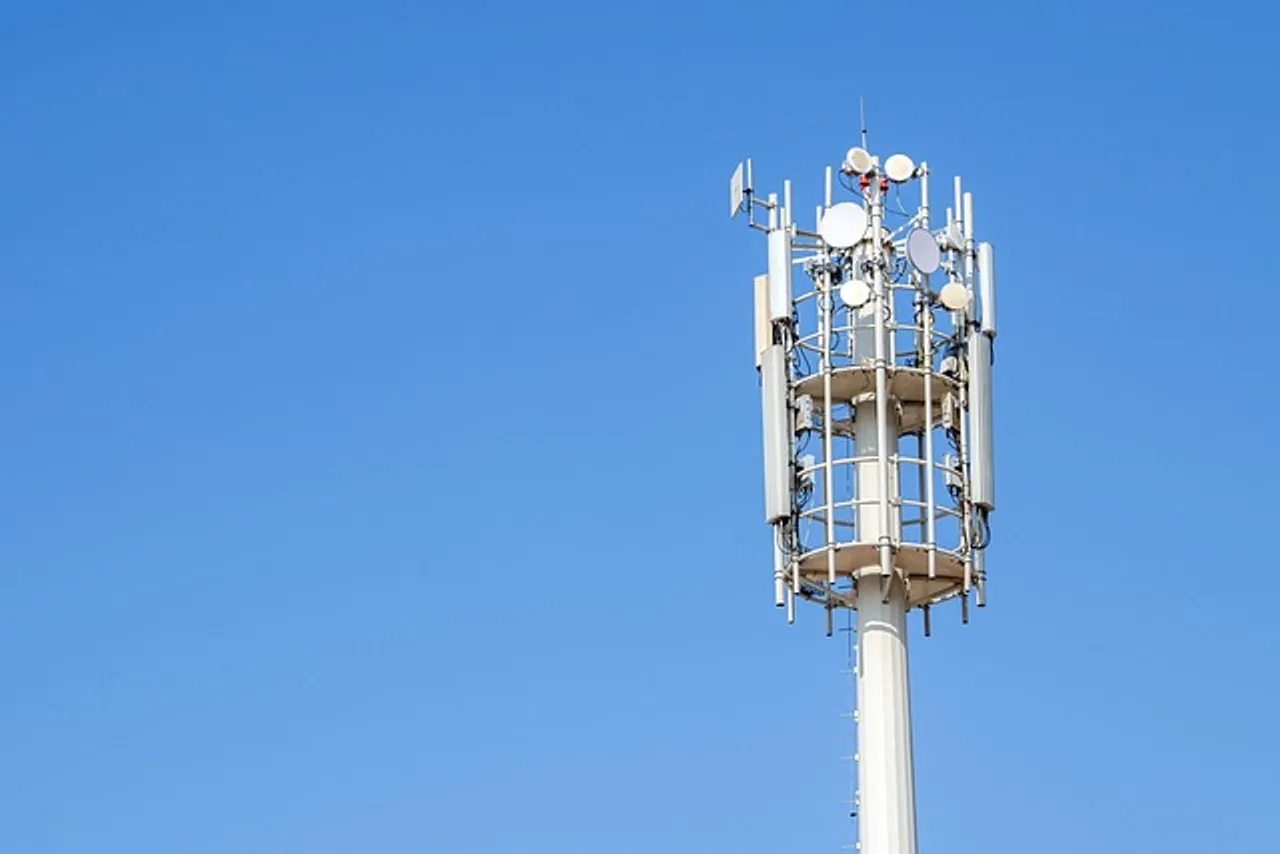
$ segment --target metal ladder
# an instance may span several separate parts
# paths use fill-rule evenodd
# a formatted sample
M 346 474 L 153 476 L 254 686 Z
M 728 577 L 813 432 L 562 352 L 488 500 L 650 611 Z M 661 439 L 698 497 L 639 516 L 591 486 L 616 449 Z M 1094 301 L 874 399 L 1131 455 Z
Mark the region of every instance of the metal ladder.
M 853 747 L 852 752 L 842 758 L 849 763 L 850 774 L 849 795 L 843 803 L 847 810 L 852 826 L 851 842 L 841 846 L 841 850 L 857 851 L 861 848 L 858 839 L 858 818 L 859 802 L 858 779 L 857 706 L 857 645 L 853 611 L 846 610 L 847 619 L 846 626 L 840 629 L 847 637 L 847 667 L 841 671 L 843 676 L 850 678 L 851 696 L 849 711 L 841 713 L 841 718 L 848 720 L 850 728 L 850 739 Z

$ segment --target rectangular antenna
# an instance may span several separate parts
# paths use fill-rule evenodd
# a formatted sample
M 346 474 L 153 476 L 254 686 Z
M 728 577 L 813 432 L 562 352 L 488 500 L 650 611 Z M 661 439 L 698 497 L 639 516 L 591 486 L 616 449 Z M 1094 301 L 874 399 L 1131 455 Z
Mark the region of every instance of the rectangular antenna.
M 978 244 L 978 270 L 979 292 L 981 307 L 981 331 L 992 338 L 996 336 L 996 323 L 995 278 L 993 248 L 989 242 L 983 242 Z
M 771 193 L 769 200 L 771 206 L 769 211 L 768 260 L 770 321 L 788 321 L 792 316 L 793 308 L 792 257 L 790 236 L 787 219 L 789 212 L 785 209 L 779 210 L 777 196 Z
M 969 382 L 969 429 L 971 498 L 974 504 L 989 511 L 995 508 L 992 429 L 993 419 L 992 392 L 992 343 L 990 338 L 978 329 L 970 331 L 968 340 Z
M 742 208 L 745 197 L 744 186 L 744 163 L 740 162 L 737 166 L 731 178 L 730 185 L 730 215 L 733 219 Z
M 790 462 L 790 418 L 787 400 L 788 384 L 786 353 L 783 345 L 773 344 L 766 349 L 762 361 L 762 402 L 765 475 L 765 519 L 768 524 L 775 524 L 789 517 L 791 513 Z
M 754 281 L 755 336 L 755 364 L 757 368 L 761 368 L 761 362 L 764 351 L 772 344 L 772 325 L 770 317 L 769 298 L 769 278 L 766 274 L 755 276 Z

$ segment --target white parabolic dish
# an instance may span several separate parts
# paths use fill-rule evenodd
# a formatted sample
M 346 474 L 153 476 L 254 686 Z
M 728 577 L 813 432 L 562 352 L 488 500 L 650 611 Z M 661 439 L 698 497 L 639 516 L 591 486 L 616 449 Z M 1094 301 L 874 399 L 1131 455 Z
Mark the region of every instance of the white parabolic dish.
M 959 282 L 950 282 L 941 289 L 939 296 L 939 300 L 945 308 L 951 311 L 961 311 L 969 305 L 970 297 L 967 288 Z
M 868 173 L 874 168 L 874 162 L 870 154 L 860 147 L 855 147 L 850 149 L 846 155 L 844 166 L 847 171 L 860 175 Z
M 937 270 L 940 264 L 940 251 L 937 241 L 929 231 L 921 228 L 916 228 L 911 231 L 906 240 L 906 254 L 911 263 L 920 272 L 926 275 L 931 274 Z
M 871 294 L 869 286 L 863 281 L 857 279 L 853 279 L 841 285 L 838 291 L 841 300 L 848 308 L 859 308 L 869 301 Z
M 893 154 L 885 162 L 885 174 L 888 179 L 896 183 L 902 183 L 910 179 L 914 173 L 916 167 L 910 157 L 904 154 Z
M 841 202 L 826 210 L 823 216 L 819 231 L 824 241 L 831 246 L 842 249 L 852 247 L 861 240 L 867 228 L 867 213 L 862 207 L 852 202 Z

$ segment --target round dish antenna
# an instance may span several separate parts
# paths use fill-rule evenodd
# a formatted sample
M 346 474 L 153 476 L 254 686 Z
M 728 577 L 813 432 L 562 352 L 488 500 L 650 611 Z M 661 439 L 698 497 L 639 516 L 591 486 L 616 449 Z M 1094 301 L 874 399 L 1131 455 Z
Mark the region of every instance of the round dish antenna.
M 853 147 L 848 150 L 843 165 L 843 170 L 847 173 L 861 175 L 870 173 L 874 167 L 874 162 L 870 154 L 864 149 L 860 147 Z
M 870 300 L 871 290 L 865 282 L 859 279 L 852 279 L 842 284 L 838 291 L 842 303 L 846 306 L 854 309 L 862 307 Z
M 841 249 L 852 247 L 860 241 L 867 229 L 867 214 L 863 207 L 853 202 L 841 202 L 827 209 L 824 214 L 819 229 L 820 236 L 830 246 Z
M 970 300 L 969 290 L 962 284 L 958 282 L 950 282 L 941 289 L 939 296 L 939 301 L 945 308 L 951 311 L 961 311 L 968 307 Z
M 930 232 L 921 228 L 915 228 L 909 234 L 906 240 L 906 254 L 913 266 L 921 273 L 925 275 L 931 274 L 937 270 L 941 260 L 940 249 L 936 240 Z
M 903 183 L 913 177 L 916 168 L 910 157 L 904 154 L 894 154 L 887 159 L 884 166 L 885 173 L 889 180 L 898 183 Z

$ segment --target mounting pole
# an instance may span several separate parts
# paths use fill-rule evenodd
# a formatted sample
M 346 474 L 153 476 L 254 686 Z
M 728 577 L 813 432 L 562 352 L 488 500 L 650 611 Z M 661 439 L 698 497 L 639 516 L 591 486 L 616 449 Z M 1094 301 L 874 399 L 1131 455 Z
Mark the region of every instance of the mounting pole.
M 870 237 L 866 242 L 873 283 L 873 298 L 858 314 L 865 324 L 857 332 L 858 357 L 875 363 L 875 398 L 855 405 L 855 440 L 859 494 L 858 541 L 875 547 L 876 562 L 859 568 L 856 585 L 858 660 L 857 683 L 860 811 L 858 823 L 860 850 L 866 854 L 916 854 L 916 822 L 907 657 L 906 590 L 893 565 L 892 543 L 900 537 L 899 488 L 896 463 L 899 425 L 887 391 L 889 347 L 887 323 L 892 321 L 892 293 L 884 278 L 882 238 L 883 203 L 878 180 L 870 183 Z

